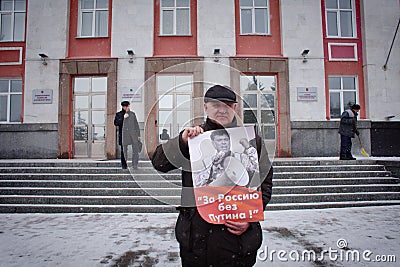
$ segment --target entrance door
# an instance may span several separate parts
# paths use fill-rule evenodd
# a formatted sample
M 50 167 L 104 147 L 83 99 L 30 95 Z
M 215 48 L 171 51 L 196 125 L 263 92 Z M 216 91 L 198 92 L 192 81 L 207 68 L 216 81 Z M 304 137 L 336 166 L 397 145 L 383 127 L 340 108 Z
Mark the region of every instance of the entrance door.
M 81 157 L 86 158 L 105 158 L 105 143 L 106 121 L 106 103 L 107 81 L 107 77 L 75 77 L 73 84 L 73 90 L 74 98 L 73 102 L 74 114 L 73 124 L 74 134 L 74 157 L 77 158 Z
M 276 135 L 275 131 L 277 123 L 276 100 L 276 76 L 260 76 L 241 76 L 241 95 L 243 99 L 243 123 L 246 125 L 252 125 L 257 124 L 259 130 L 261 130 L 261 135 L 264 139 L 269 151 L 274 151 L 276 147 Z
M 157 137 L 158 143 L 166 142 L 168 139 L 176 136 L 185 128 L 189 126 L 192 118 L 192 108 L 191 103 L 193 88 L 193 79 L 192 75 L 175 75 L 163 74 L 157 76 L 156 84 L 157 82 L 158 106 L 158 126 L 157 128 L 158 132 Z

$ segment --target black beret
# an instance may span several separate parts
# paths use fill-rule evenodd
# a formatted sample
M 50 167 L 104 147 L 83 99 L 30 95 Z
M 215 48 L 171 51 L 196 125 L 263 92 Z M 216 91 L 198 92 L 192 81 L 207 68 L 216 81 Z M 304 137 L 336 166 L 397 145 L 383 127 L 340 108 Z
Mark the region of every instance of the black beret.
M 211 87 L 210 87 L 205 94 L 204 98 L 204 102 L 217 101 L 221 101 L 228 102 L 237 103 L 236 99 L 236 95 L 235 93 L 230 87 L 226 86 L 219 85 L 215 85 Z
M 129 106 L 130 104 L 130 102 L 128 101 L 122 101 L 121 104 L 121 106 Z

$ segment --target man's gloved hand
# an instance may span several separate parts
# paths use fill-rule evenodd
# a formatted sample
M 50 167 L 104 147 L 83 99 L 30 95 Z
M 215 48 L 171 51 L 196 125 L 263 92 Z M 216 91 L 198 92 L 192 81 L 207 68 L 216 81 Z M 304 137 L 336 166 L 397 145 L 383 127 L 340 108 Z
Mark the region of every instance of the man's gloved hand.
M 360 134 L 358 130 L 356 128 L 355 133 L 358 137 Z

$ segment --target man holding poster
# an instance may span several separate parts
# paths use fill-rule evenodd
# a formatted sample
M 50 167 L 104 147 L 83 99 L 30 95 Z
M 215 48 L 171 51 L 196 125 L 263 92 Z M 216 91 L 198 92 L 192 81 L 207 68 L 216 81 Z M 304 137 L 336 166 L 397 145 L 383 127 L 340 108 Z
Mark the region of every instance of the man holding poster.
M 182 195 L 180 212 L 176 226 L 175 233 L 180 246 L 180 254 L 183 266 L 251 266 L 255 264 L 257 251 L 262 242 L 262 231 L 258 221 L 263 219 L 263 211 L 271 198 L 272 188 L 272 167 L 268 157 L 267 151 L 260 137 L 254 134 L 253 127 L 239 127 L 235 115 L 235 110 L 237 106 L 236 95 L 228 86 L 215 85 L 208 89 L 204 98 L 204 109 L 208 119 L 201 125 L 187 128 L 182 131 L 178 137 L 174 138 L 163 144 L 158 146 L 152 158 L 152 164 L 158 171 L 165 172 L 178 168 L 182 168 Z M 234 136 L 237 142 L 231 142 L 230 154 L 225 153 L 219 158 L 221 162 L 213 162 L 212 166 L 203 166 L 204 159 L 218 151 L 211 143 L 210 134 L 217 129 L 226 129 L 231 137 Z M 240 158 L 246 158 L 250 161 L 252 154 L 245 157 L 235 157 L 236 153 L 244 153 L 252 150 L 245 141 L 243 146 L 240 141 L 245 136 L 248 142 L 255 140 L 255 145 L 258 155 L 258 171 L 252 170 L 253 177 L 249 177 L 246 165 L 241 162 Z M 214 186 L 194 183 L 194 178 L 203 172 L 203 178 L 210 179 L 216 163 L 221 165 L 216 168 L 224 169 L 217 176 L 223 177 L 226 182 Z M 255 166 L 247 162 L 248 166 Z

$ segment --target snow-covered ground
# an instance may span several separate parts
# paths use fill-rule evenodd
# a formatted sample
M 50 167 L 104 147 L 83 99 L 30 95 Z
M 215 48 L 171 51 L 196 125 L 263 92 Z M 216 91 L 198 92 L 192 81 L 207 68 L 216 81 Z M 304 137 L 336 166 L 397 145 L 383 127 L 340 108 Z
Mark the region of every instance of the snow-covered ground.
M 85 266 L 180 266 L 178 245 L 174 236 L 174 226 L 177 214 L 0 214 L 0 266 Z M 265 213 L 266 220 L 262 222 L 264 242 L 259 252 L 259 258 L 256 266 L 399 266 L 400 258 L 400 206 L 350 208 L 311 210 L 269 211 Z M 396 256 L 396 262 L 373 262 L 378 256 L 393 261 Z M 347 248 L 343 250 L 337 248 L 347 242 Z M 308 259 L 309 254 L 312 259 L 315 252 L 316 263 Z

